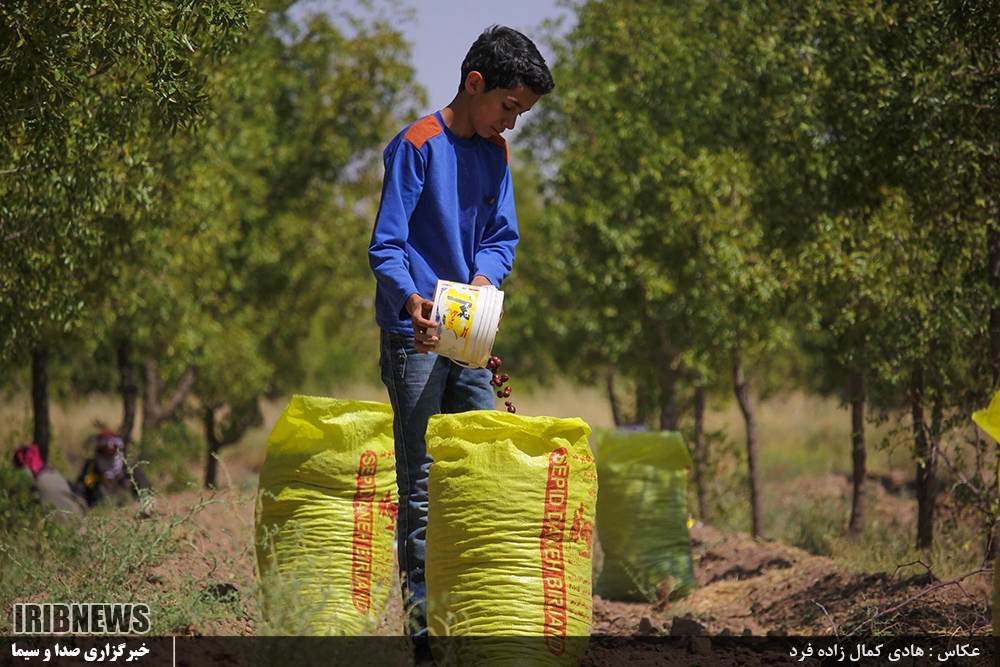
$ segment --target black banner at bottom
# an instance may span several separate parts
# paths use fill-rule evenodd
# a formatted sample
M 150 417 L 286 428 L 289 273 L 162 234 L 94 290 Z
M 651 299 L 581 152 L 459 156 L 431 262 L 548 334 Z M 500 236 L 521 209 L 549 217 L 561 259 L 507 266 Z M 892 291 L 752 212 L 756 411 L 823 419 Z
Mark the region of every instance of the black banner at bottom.
M 732 667 L 746 665 L 800 665 L 804 667 L 948 666 L 953 667 L 999 667 L 997 641 L 990 637 L 959 637 L 919 636 L 838 639 L 834 637 L 735 637 L 731 636 L 641 637 L 592 636 L 557 638 L 533 637 L 470 637 L 432 638 L 432 647 L 438 667 L 520 667 L 524 666 L 637 667 L 676 665 L 687 667 Z M 48 664 L 71 666 L 116 662 L 152 667 L 328 667 L 345 666 L 409 667 L 414 664 L 410 642 L 406 637 L 153 637 L 132 635 L 107 637 L 23 635 L 0 637 L 0 666 Z

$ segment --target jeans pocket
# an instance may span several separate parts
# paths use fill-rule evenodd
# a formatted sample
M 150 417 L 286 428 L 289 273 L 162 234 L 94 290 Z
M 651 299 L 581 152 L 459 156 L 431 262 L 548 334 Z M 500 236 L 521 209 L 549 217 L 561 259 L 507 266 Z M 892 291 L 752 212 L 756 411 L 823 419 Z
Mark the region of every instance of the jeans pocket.
M 388 386 L 390 382 L 394 383 L 404 378 L 407 358 L 406 341 L 403 337 L 383 330 L 381 334 L 379 362 L 383 382 Z
M 397 345 L 391 352 L 394 356 L 393 362 L 393 366 L 396 377 L 400 380 L 404 380 L 407 358 L 408 356 L 406 350 L 401 345 Z
M 393 378 L 397 380 L 402 380 L 405 376 L 406 365 L 408 357 L 408 352 L 407 348 L 409 341 L 404 337 L 397 334 L 387 333 L 383 345 L 383 353 L 386 357 Z

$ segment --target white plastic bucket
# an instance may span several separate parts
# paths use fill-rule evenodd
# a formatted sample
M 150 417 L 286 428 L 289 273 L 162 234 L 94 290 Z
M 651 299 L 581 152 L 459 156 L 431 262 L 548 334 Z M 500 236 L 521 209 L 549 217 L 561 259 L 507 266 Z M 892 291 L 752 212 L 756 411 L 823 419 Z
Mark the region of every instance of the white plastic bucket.
M 504 292 L 492 286 L 476 286 L 440 280 L 436 284 L 431 319 L 438 322 L 436 333 L 439 339 L 436 352 L 466 367 L 475 368 L 485 367 L 490 356 L 502 312 Z

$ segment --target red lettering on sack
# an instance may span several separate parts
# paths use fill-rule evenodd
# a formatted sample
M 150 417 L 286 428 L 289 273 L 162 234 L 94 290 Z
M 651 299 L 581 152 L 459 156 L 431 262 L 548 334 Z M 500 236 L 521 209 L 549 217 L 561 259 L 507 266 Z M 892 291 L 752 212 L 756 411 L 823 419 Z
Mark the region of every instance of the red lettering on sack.
M 574 513 L 573 521 L 570 532 L 569 540 L 572 542 L 584 542 L 585 546 L 580 552 L 581 557 L 586 558 L 592 558 L 594 523 L 584 520 L 585 509 L 582 501 L 579 507 Z
M 564 654 L 567 616 L 565 567 L 563 543 L 566 524 L 566 498 L 569 469 L 566 448 L 559 448 L 550 454 L 542 526 L 540 537 L 541 573 L 543 585 L 544 634 L 546 638 L 546 645 L 552 655 L 559 656 Z
M 386 530 L 391 533 L 395 532 L 395 525 L 398 514 L 398 503 L 391 502 L 391 492 L 387 491 L 384 499 L 379 502 L 379 515 L 386 516 L 389 520 Z
M 378 457 L 373 451 L 369 450 L 362 453 L 359 462 L 356 492 L 353 499 L 354 527 L 352 545 L 352 600 L 355 607 L 359 612 L 367 614 L 371 607 L 372 536 L 374 519 L 375 477 L 377 470 Z

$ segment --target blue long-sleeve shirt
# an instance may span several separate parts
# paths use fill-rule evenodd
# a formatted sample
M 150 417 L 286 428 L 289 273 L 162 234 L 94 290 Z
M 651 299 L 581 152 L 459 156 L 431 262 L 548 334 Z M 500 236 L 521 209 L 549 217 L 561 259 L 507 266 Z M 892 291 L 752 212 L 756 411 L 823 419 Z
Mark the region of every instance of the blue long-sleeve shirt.
M 423 118 L 404 128 L 384 150 L 385 171 L 381 199 L 369 250 L 369 261 L 377 281 L 375 304 L 377 325 L 387 331 L 412 335 L 411 318 L 404 305 L 413 292 L 432 300 L 437 279 L 468 283 L 479 274 L 499 288 L 512 267 L 518 235 L 511 174 L 506 144 L 502 138 L 486 140 L 475 134 L 470 140 L 456 136 L 446 127 L 439 112 Z

